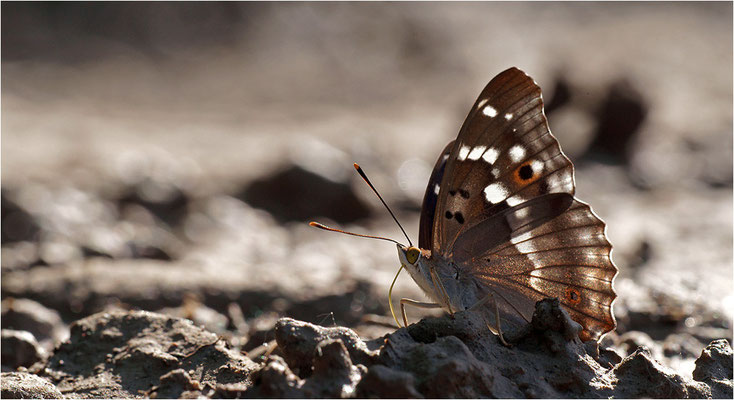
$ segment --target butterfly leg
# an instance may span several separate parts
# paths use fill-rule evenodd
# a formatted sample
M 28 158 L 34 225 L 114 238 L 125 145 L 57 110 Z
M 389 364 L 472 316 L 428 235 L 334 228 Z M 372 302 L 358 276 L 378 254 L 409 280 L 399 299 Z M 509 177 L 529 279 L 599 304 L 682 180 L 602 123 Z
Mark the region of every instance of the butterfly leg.
M 446 304 L 448 309 L 449 314 L 453 317 L 454 313 L 451 307 L 450 299 L 441 280 L 438 277 L 433 267 L 431 267 L 429 271 L 435 287 L 439 288 Z
M 497 326 L 497 330 L 500 341 L 503 345 L 507 347 L 512 347 L 509 343 L 505 341 L 502 332 L 498 306 L 496 301 L 492 293 L 490 293 L 481 300 L 480 300 L 469 308 L 469 310 L 474 311 L 485 304 L 491 300 L 494 304 L 496 321 Z
M 400 301 L 401 311 L 405 327 L 408 327 L 407 317 L 405 309 L 405 305 L 407 304 L 415 307 L 429 309 L 437 308 L 441 308 L 441 305 L 435 303 L 431 303 L 421 302 L 406 298 L 402 298 Z

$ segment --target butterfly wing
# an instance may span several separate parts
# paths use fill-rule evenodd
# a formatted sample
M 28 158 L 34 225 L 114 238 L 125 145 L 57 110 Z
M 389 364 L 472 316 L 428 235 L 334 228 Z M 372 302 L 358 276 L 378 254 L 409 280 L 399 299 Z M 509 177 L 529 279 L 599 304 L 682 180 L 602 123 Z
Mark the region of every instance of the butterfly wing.
M 535 302 L 548 297 L 557 297 L 573 319 L 585 328 L 580 335 L 582 340 L 595 340 L 616 326 L 611 308 L 616 295 L 611 284 L 617 271 L 610 257 L 612 247 L 605 235 L 605 225 L 586 204 L 577 200 L 560 197 L 543 201 L 531 201 L 507 211 L 504 219 L 517 219 L 524 220 L 510 234 L 510 239 L 503 243 L 494 243 L 492 247 L 484 252 L 458 262 L 460 269 L 476 279 L 477 284 L 485 287 L 486 291 L 494 294 L 504 322 L 524 324 L 530 321 L 535 308 Z M 542 208 L 558 206 L 567 201 L 571 203 L 563 213 L 545 222 Z M 465 241 L 460 237 L 456 252 L 466 253 L 463 248 Z M 494 306 L 485 308 L 487 315 L 494 316 Z M 483 223 L 496 226 L 497 216 Z
M 430 249 L 432 241 L 432 232 L 436 208 L 440 186 L 448 159 L 453 148 L 454 141 L 450 141 L 444 149 L 437 160 L 429 180 L 423 200 L 420 219 L 419 230 L 419 247 L 425 249 Z
M 615 297 L 611 283 L 617 271 L 610 258 L 611 246 L 604 233 L 605 225 L 586 204 L 574 199 L 575 186 L 572 163 L 562 152 L 557 141 L 550 132 L 543 108 L 542 94 L 536 83 L 522 71 L 512 67 L 491 80 L 477 99 L 453 144 L 447 147 L 436 165 L 432 178 L 442 175 L 435 204 L 428 194 L 433 185 L 426 190 L 433 217 L 431 234 L 420 235 L 429 242 L 433 256 L 454 262 L 488 293 L 496 294 L 503 322 L 523 324 L 531 320 L 536 301 L 546 297 L 558 297 L 574 319 L 583 325 L 582 339 L 595 339 L 616 326 L 610 307 Z M 432 220 L 422 215 L 421 224 Z M 441 160 L 448 151 L 448 158 Z
M 574 193 L 573 166 L 561 151 L 557 141 L 551 134 L 544 114 L 541 91 L 532 79 L 516 68 L 510 68 L 491 80 L 479 96 L 463 125 L 447 160 L 438 198 L 433 226 L 431 248 L 432 252 L 446 258 L 451 258 L 454 244 L 460 234 L 476 223 L 535 197 L 550 193 Z

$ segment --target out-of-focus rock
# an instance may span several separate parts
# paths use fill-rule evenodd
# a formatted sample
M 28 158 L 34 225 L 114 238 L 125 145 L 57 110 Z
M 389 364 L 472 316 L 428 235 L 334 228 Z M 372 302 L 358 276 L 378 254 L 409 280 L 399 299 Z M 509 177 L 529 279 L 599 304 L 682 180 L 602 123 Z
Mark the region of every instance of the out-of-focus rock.
M 732 365 L 733 355 L 732 349 L 727 340 L 722 339 L 713 341 L 702 351 L 701 355 L 696 361 L 696 367 L 693 373 L 693 378 L 698 381 L 704 382 L 710 386 L 712 391 L 712 395 L 716 398 L 732 398 L 734 385 L 732 381 L 733 377 L 733 369 Z
M 40 229 L 34 217 L 13 201 L 9 199 L 5 188 L 3 188 L 0 196 L 2 228 L 1 233 L 2 238 L 1 240 L 2 244 L 21 241 L 34 241 L 38 240 L 38 234 Z
M 172 183 L 150 178 L 146 178 L 129 188 L 128 192 L 118 200 L 119 206 L 123 208 L 132 204 L 140 205 L 148 210 L 160 220 L 170 227 L 177 227 L 187 213 L 187 208 L 190 201 L 189 196 Z
M 696 358 L 700 353 L 704 346 L 702 343 L 693 336 L 687 333 L 681 333 L 679 334 L 672 334 L 667 336 L 663 342 L 662 345 L 663 354 L 667 357 Z
M 585 156 L 599 158 L 605 161 L 624 164 L 628 162 L 630 155 L 629 147 L 645 118 L 647 114 L 648 106 L 644 98 L 634 86 L 624 80 L 612 85 L 607 96 L 597 113 L 597 128 L 592 142 Z
M 230 319 L 215 310 L 200 303 L 200 301 L 193 296 L 184 296 L 183 304 L 179 307 L 163 308 L 156 312 L 178 318 L 183 318 L 191 320 L 196 326 L 201 326 L 210 331 L 219 334 L 225 333 Z
M 347 182 L 336 182 L 298 166 L 292 166 L 281 171 L 253 182 L 236 196 L 254 207 L 267 210 L 279 221 L 306 221 L 320 217 L 329 219 L 342 223 L 347 223 L 368 217 L 371 209 L 353 191 L 351 185 Z
M 162 397 L 175 397 L 194 388 L 207 385 L 214 387 L 219 383 L 247 382 L 255 364 L 239 354 L 227 349 L 217 336 L 193 325 L 191 321 L 163 316 L 159 314 L 139 311 L 131 312 L 99 313 L 71 324 L 71 338 L 59 346 L 45 364 L 32 371 L 51 379 L 62 392 L 85 397 L 137 397 L 144 393 L 150 396 L 157 395 L 158 388 L 164 392 Z M 187 372 L 187 376 L 178 373 L 168 374 L 180 368 Z
M 26 241 L 18 241 L 7 244 L 3 244 L 2 249 L 2 254 L 0 258 L 1 266 L 3 272 L 19 269 L 27 269 L 39 263 L 39 248 L 38 243 Z
M 630 331 L 619 336 L 618 343 L 619 348 L 623 353 L 627 355 L 631 354 L 639 348 L 644 347 L 652 354 L 654 359 L 660 359 L 663 355 L 661 348 L 648 334 L 640 331 Z
M 67 330 L 58 313 L 53 310 L 48 308 L 33 300 L 18 298 L 7 298 L 2 301 L 2 322 L 3 328 L 29 332 L 40 342 L 50 349 L 54 341 L 60 340 L 66 335 Z
M 0 398 L 11 399 L 30 399 L 34 398 L 55 399 L 60 399 L 64 397 L 60 391 L 52 384 L 47 380 L 33 374 L 22 372 L 3 372 L 0 376 Z
M 335 320 L 349 325 L 358 322 L 362 313 L 383 313 L 386 307 L 378 300 L 371 282 L 355 281 L 354 277 L 335 274 L 327 279 L 320 273 L 330 265 L 315 264 L 319 269 L 292 271 L 300 266 L 297 259 L 290 264 L 242 265 L 220 265 L 228 261 L 192 259 L 179 261 L 174 263 L 155 260 L 93 258 L 89 260 L 46 268 L 13 271 L 3 274 L 2 285 L 3 295 L 37 300 L 58 311 L 68 319 L 105 310 L 108 304 L 120 302 L 130 306 L 148 310 L 158 310 L 165 307 L 176 307 L 182 304 L 186 296 L 195 295 L 206 305 L 220 313 L 234 300 L 242 306 L 244 315 L 258 315 L 264 310 L 272 310 L 306 320 L 316 321 L 325 320 L 332 321 L 324 311 L 334 311 Z M 240 242 L 236 245 L 252 250 L 249 243 Z M 301 277 L 311 280 L 302 282 Z
M 563 77 L 558 77 L 555 81 L 554 87 L 547 92 L 552 93 L 549 101 L 546 102 L 544 107 L 546 115 L 552 114 L 555 110 L 564 106 L 571 100 L 572 96 L 571 90 L 567 80 Z
M 7 329 L 2 329 L 1 333 L 2 343 L 1 347 L 2 351 L 2 365 L 3 371 L 9 370 L 12 371 L 21 366 L 28 367 L 44 358 L 45 352 L 30 332 Z

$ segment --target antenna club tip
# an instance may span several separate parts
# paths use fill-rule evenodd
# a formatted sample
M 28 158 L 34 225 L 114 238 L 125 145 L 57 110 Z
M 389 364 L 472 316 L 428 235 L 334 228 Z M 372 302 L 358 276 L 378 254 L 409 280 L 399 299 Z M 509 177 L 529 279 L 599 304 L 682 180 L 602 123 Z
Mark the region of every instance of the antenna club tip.
M 312 221 L 310 223 L 309 221 L 309 226 L 313 227 L 317 227 L 321 225 L 321 224 L 317 223 L 319 222 Z
M 354 168 L 358 170 L 362 169 L 361 168 L 358 163 L 353 163 Z

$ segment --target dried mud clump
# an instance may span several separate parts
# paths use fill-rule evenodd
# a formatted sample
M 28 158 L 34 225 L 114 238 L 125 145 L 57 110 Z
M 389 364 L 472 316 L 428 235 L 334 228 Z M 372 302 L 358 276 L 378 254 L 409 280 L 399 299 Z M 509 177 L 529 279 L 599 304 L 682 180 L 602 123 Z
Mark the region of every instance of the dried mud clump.
M 62 398 L 61 392 L 51 383 L 47 380 L 32 374 L 24 372 L 2 372 L 0 380 L 0 398 L 15 398 L 19 399 L 38 398 L 44 398 L 55 399 Z
M 71 338 L 58 346 L 53 354 L 44 365 L 36 365 L 31 371 L 48 378 L 66 396 L 87 398 L 172 397 L 181 397 L 187 392 L 196 392 L 201 395 L 208 391 L 213 392 L 218 384 L 249 382 L 250 373 L 257 367 L 252 361 L 231 350 L 214 334 L 193 325 L 190 321 L 142 311 L 129 312 L 99 313 L 71 324 Z
M 733 376 L 733 353 L 730 344 L 724 339 L 720 339 L 711 342 L 702 352 L 700 358 L 696 360 L 696 368 L 693 372 L 693 378 L 709 385 L 715 398 L 732 398 L 734 394 L 732 390 L 733 386 L 732 382 Z
M 458 312 L 452 317 L 428 318 L 376 340 L 363 342 L 350 330 L 343 328 L 326 328 L 286 318 L 279 320 L 276 326 L 277 354 L 267 358 L 263 367 L 254 374 L 253 385 L 247 392 L 248 397 L 473 397 L 650 397 L 705 398 L 716 396 L 709 384 L 686 378 L 664 367 L 652 358 L 647 350 L 639 349 L 627 358 L 621 359 L 611 349 L 599 349 L 595 342 L 582 343 L 577 337 L 578 327 L 558 305 L 557 301 L 547 300 L 539 302 L 532 324 L 523 332 L 511 332 L 515 343 L 509 348 L 502 345 L 475 313 Z M 722 342 L 716 355 L 729 350 L 728 343 Z M 716 361 L 710 369 L 722 377 Z M 325 378 L 324 365 L 329 365 L 329 379 Z M 330 349 L 331 356 L 324 356 L 324 349 Z

